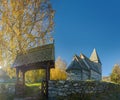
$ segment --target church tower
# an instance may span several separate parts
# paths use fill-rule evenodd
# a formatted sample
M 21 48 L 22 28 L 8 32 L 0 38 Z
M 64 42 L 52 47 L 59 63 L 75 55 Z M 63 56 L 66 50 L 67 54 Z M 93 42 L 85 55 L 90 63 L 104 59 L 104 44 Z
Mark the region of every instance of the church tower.
M 94 48 L 92 53 L 90 57 L 90 60 L 95 63 L 95 66 L 96 64 L 98 68 L 100 73 L 101 73 L 101 78 L 102 76 L 102 64 L 99 57 L 97 52 L 95 48 Z
M 97 52 L 95 48 L 94 49 L 90 57 L 90 60 L 96 63 L 100 63 L 98 64 L 102 65 L 99 57 Z

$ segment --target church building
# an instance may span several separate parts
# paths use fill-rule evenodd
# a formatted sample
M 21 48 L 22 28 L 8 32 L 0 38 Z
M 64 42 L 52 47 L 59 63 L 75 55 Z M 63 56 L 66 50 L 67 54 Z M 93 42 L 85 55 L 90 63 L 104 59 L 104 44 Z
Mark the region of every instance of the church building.
M 98 55 L 96 49 L 94 49 L 90 57 L 91 58 L 86 57 L 84 54 L 80 54 L 80 56 L 76 55 L 74 55 L 73 59 L 69 66 L 67 67 L 66 71 L 68 74 L 68 80 L 101 80 L 102 76 L 102 64 Z

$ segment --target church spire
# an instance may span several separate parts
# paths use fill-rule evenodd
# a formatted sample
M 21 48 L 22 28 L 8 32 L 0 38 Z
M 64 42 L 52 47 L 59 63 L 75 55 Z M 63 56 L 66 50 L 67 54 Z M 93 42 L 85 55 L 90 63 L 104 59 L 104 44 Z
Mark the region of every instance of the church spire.
M 97 53 L 96 49 L 94 47 L 94 49 L 90 57 L 90 60 L 96 62 L 96 63 L 100 63 L 101 65 L 101 62 Z

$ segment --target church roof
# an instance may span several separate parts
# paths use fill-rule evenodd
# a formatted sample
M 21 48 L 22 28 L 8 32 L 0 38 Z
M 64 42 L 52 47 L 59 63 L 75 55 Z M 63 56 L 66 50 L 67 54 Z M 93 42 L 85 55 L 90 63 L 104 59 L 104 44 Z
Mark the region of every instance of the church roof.
M 27 66 L 31 64 L 36 64 L 40 66 L 39 63 L 42 62 L 49 61 L 53 61 L 53 63 L 55 58 L 54 55 L 54 44 L 50 44 L 46 45 L 37 47 L 27 50 L 28 51 L 24 54 L 19 54 L 17 55 L 15 60 L 12 66 L 10 67 L 16 67 Z
M 96 64 L 83 54 L 80 54 L 80 56 L 75 55 L 72 62 L 71 63 L 68 67 L 66 71 L 70 70 L 74 70 L 72 69 L 76 70 L 80 69 L 89 70 L 93 70 L 98 73 L 101 73 L 99 69 L 99 66 Z
M 75 55 L 73 58 L 72 62 L 71 62 L 66 71 L 73 70 L 79 70 L 83 69 L 88 70 L 88 68 L 87 67 L 79 56 Z
M 90 57 L 90 60 L 101 64 L 101 62 L 97 52 L 95 48 L 94 49 Z
M 102 73 L 99 71 L 99 67 L 96 65 L 98 64 L 96 64 L 89 59 L 89 58 L 82 54 L 80 55 L 81 58 L 81 55 L 85 58 L 83 58 L 85 64 L 90 68 L 88 69 L 91 69 L 99 73 Z
M 76 56 L 78 60 L 78 62 L 80 65 L 82 69 L 89 70 L 89 68 L 85 63 L 83 59 L 78 56 Z

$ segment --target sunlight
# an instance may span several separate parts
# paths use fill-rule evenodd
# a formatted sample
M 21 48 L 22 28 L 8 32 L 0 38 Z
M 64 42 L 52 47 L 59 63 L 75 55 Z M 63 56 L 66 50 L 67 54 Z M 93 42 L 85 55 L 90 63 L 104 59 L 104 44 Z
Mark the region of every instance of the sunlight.
M 0 66 L 0 70 L 2 67 L 3 66 Z

